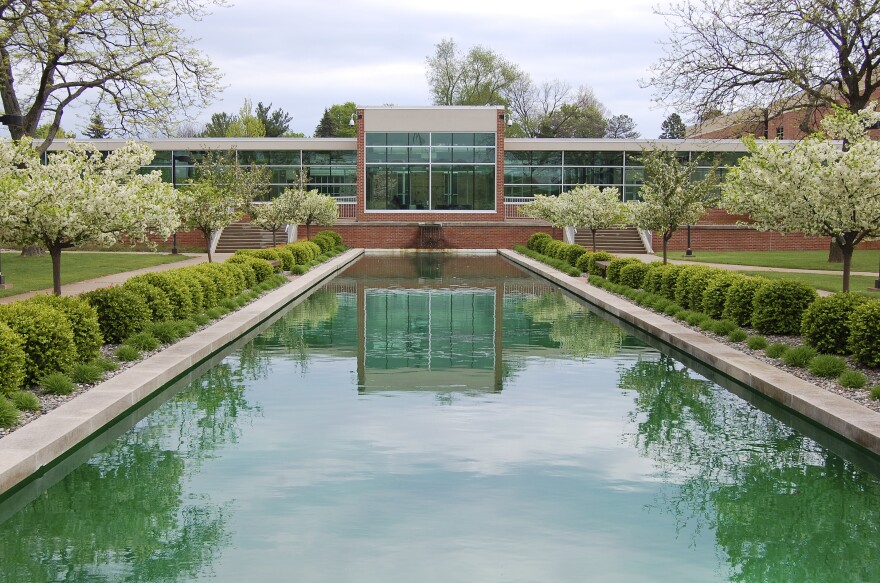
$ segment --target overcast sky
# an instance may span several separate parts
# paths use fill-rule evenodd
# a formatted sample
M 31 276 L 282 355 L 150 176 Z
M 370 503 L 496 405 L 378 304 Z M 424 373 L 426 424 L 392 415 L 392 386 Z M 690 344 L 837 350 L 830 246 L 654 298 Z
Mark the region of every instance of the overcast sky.
M 643 137 L 657 137 L 666 113 L 651 101 L 652 91 L 638 86 L 659 53 L 659 41 L 667 37 L 665 23 L 651 11 L 657 0 L 544 0 L 540 2 L 481 0 L 344 0 L 297 2 L 286 0 L 238 0 L 231 7 L 217 8 L 201 22 L 186 22 L 185 30 L 200 39 L 197 44 L 223 72 L 226 88 L 217 103 L 200 115 L 206 121 L 214 111 L 237 111 L 245 98 L 272 104 L 294 116 L 290 129 L 312 135 L 325 107 L 352 100 L 359 105 L 431 105 L 425 73 L 425 61 L 441 38 L 453 38 L 463 50 L 478 44 L 492 49 L 528 72 L 535 82 L 560 79 L 575 87 L 588 84 L 612 114 L 626 113 L 633 117 Z

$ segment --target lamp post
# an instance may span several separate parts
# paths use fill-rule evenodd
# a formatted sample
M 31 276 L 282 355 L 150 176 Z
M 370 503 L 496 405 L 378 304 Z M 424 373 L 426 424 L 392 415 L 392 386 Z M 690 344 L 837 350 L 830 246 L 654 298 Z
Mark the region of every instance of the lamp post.
M 686 248 L 685 256 L 689 256 L 687 257 L 693 256 L 693 252 L 691 246 L 691 226 L 689 223 L 687 226 L 687 250 Z
M 878 277 L 875 281 L 874 290 L 876 291 L 880 291 L 880 261 L 878 261 Z
M 176 165 L 177 161 L 188 163 L 190 160 L 190 156 L 178 156 L 172 150 L 172 174 L 171 181 L 173 188 L 177 188 L 176 169 Z M 173 233 L 171 254 L 175 255 L 179 253 L 177 246 L 177 230 Z

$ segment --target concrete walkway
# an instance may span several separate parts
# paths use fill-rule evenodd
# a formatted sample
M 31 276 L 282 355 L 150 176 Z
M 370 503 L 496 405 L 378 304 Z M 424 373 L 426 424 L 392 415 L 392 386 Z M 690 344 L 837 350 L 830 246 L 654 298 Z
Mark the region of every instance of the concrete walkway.
M 668 263 L 684 265 L 692 265 L 697 264 L 706 266 L 734 271 L 758 271 L 802 273 L 833 275 L 842 276 L 842 271 L 836 270 L 819 270 L 795 268 L 787 268 L 743 265 L 702 262 L 698 260 L 684 260 L 668 259 Z M 662 261 L 662 257 L 650 254 L 618 254 L 622 257 L 635 257 L 646 263 Z M 877 277 L 878 272 L 866 272 L 852 271 L 850 275 L 859 276 Z
M 111 274 L 97 278 L 62 285 L 62 296 L 78 295 L 82 293 L 110 286 L 120 285 L 133 276 L 151 272 L 160 272 L 178 268 L 207 262 L 207 253 L 185 253 L 181 255 L 189 257 L 181 261 L 148 267 L 136 270 Z M 26 299 L 38 294 L 52 294 L 52 288 L 33 291 L 0 298 L 0 305 Z M 215 253 L 211 256 L 215 262 L 222 262 L 232 255 L 228 253 Z

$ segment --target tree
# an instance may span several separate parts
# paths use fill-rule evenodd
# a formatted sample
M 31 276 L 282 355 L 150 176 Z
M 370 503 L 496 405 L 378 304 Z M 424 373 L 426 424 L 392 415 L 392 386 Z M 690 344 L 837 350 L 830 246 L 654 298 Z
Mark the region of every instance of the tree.
M 645 180 L 640 192 L 642 201 L 630 203 L 630 207 L 633 220 L 639 228 L 659 232 L 663 242 L 663 262 L 667 263 L 667 246 L 669 240 L 680 225 L 695 223 L 703 214 L 718 180 L 714 169 L 702 180 L 693 180 L 700 162 L 697 158 L 687 163 L 680 162 L 675 152 L 659 149 L 643 151 L 641 157 L 644 164 Z
M 507 104 L 507 93 L 513 85 L 525 75 L 517 66 L 490 49 L 478 45 L 473 47 L 465 55 L 460 52 L 453 39 L 444 39 L 435 46 L 435 55 L 427 57 L 427 77 L 434 105 L 474 105 Z
M 776 142 L 745 137 L 744 141 L 751 155 L 741 159 L 738 165 L 730 171 L 723 187 L 723 206 L 731 212 L 748 214 L 754 226 L 759 229 L 792 232 L 831 237 L 843 254 L 843 291 L 849 291 L 852 254 L 862 240 L 880 238 L 880 150 L 880 142 L 870 140 L 865 129 L 880 120 L 872 102 L 867 109 L 855 115 L 844 108 L 836 108 L 834 114 L 821 121 L 826 136 L 812 134 L 789 149 Z M 826 138 L 845 140 L 847 147 L 843 148 Z
M 92 116 L 89 124 L 83 133 L 87 137 L 93 139 L 105 139 L 110 137 L 110 132 L 106 127 L 100 113 L 96 111 Z
M 607 121 L 604 137 L 618 139 L 639 139 L 640 134 L 635 128 L 635 123 L 631 117 L 625 114 L 611 116 Z
M 180 198 L 178 210 L 185 227 L 202 231 L 207 243 L 208 260 L 212 261 L 211 249 L 212 237 L 225 227 L 239 219 L 254 200 L 268 192 L 271 172 L 268 167 L 252 164 L 247 167 L 240 166 L 234 149 L 222 154 L 210 153 L 205 160 L 195 164 L 194 177 L 180 189 Z
M 225 112 L 220 112 L 218 113 L 213 113 L 210 120 L 199 134 L 199 137 L 227 137 L 229 131 L 234 119 L 234 115 L 231 115 Z
M 303 185 L 300 181 L 300 187 L 295 189 L 287 188 L 278 196 L 267 203 L 255 206 L 252 220 L 257 225 L 272 232 L 273 246 L 276 246 L 276 231 L 283 226 L 296 223 L 299 218 L 299 209 L 303 195 Z
M 289 211 L 289 216 L 292 224 L 305 224 L 307 232 L 307 239 L 310 239 L 310 225 L 314 224 L 325 226 L 332 226 L 338 218 L 338 209 L 335 200 L 332 196 L 322 194 L 316 190 L 306 190 L 302 188 L 286 189 L 279 198 L 282 198 Z
M 880 87 L 880 47 L 876 41 L 880 32 L 880 2 L 856 0 L 688 0 L 658 13 L 664 16 L 673 35 L 665 44 L 665 54 L 653 67 L 648 84 L 654 86 L 656 99 L 667 106 L 699 116 L 715 110 L 730 111 L 752 109 L 757 112 L 769 108 L 772 115 L 795 108 L 811 108 L 840 104 L 852 112 L 863 110 Z
M 125 135 L 170 128 L 191 108 L 207 106 L 219 88 L 219 72 L 177 25 L 186 16 L 197 20 L 206 14 L 205 7 L 214 4 L 221 5 L 220 0 L 154 0 L 150 2 L 134 2 L 130 0 L 108 0 L 101 2 L 60 2 L 40 0 L 8 0 L 0 4 L 0 97 L 6 114 L 23 116 L 23 124 L 10 124 L 9 131 L 14 140 L 35 135 L 45 113 L 50 116 L 48 133 L 34 148 L 42 155 L 55 138 L 66 108 L 77 102 L 105 103 L 118 119 L 118 126 Z
M 211 120 L 205 127 L 202 133 L 202 137 L 266 137 L 266 128 L 258 115 L 254 110 L 251 100 L 245 99 L 237 114 L 230 114 L 223 112 L 212 114 Z
M 33 137 L 39 139 L 46 139 L 51 131 L 52 131 L 51 124 L 41 124 L 36 130 Z M 76 134 L 68 131 L 60 127 L 55 129 L 55 138 L 62 139 L 76 139 Z
M 347 102 L 343 104 L 334 104 L 329 109 L 329 114 L 335 125 L 335 132 L 332 136 L 339 137 L 356 137 L 357 133 L 357 127 L 349 125 L 352 116 L 356 114 L 357 106 L 354 102 Z
M 684 139 L 686 128 L 684 123 L 678 113 L 672 113 L 662 122 L 661 127 L 662 132 L 659 137 L 661 139 Z
M 63 249 L 86 243 L 105 246 L 125 240 L 132 242 L 148 241 L 152 234 L 164 239 L 170 236 L 179 223 L 175 210 L 176 193 L 170 184 L 164 183 L 159 172 L 139 174 L 141 167 L 150 163 L 155 153 L 146 145 L 130 143 L 109 153 L 105 158 L 93 145 L 73 144 L 65 151 L 49 153 L 45 165 L 28 139 L 17 142 L 0 142 L 0 230 L 8 240 L 24 245 L 40 244 L 48 248 L 52 261 L 54 294 L 61 295 L 61 253 Z
M 588 86 L 581 86 L 575 95 L 567 83 L 558 80 L 543 83 L 539 86 L 535 85 L 528 76 L 524 75 L 514 83 L 508 92 L 508 105 L 514 117 L 514 126 L 508 133 L 513 137 L 599 138 L 604 136 L 606 122 L 605 117 L 607 111 Z
M 586 186 L 577 186 L 566 192 L 561 193 L 557 198 L 537 194 L 534 201 L 523 205 L 521 212 L 526 215 L 548 221 L 552 226 L 562 228 L 566 227 L 585 228 L 590 230 L 592 235 L 592 249 L 596 252 L 596 243 L 595 239 L 597 230 L 607 228 L 625 223 L 627 216 L 625 205 L 621 202 L 618 190 L 612 187 L 601 188 L 591 185 Z
M 328 109 L 325 109 L 321 119 L 315 130 L 314 137 L 331 137 L 336 135 L 337 128 L 336 123 L 330 114 Z
M 271 102 L 268 106 L 264 106 L 262 102 L 258 102 L 256 109 L 256 116 L 262 123 L 265 129 L 265 137 L 278 137 L 287 134 L 289 130 L 289 125 L 292 119 L 291 115 L 280 109 L 270 112 L 272 108 Z

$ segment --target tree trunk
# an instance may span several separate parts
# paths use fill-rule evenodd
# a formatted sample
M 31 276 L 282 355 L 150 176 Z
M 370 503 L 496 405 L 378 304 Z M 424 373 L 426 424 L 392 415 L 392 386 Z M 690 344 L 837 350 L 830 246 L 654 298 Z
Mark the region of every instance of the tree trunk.
M 591 229 L 592 237 L 592 252 L 596 253 L 596 231 L 595 229 Z
M 662 238 L 663 242 L 663 264 L 666 265 L 667 263 L 667 248 L 668 242 L 671 237 L 671 232 L 670 234 L 664 233 Z
M 276 230 L 278 229 L 273 226 L 272 233 L 272 243 L 273 247 L 276 247 L 277 246 L 276 239 Z
M 836 245 L 842 252 L 843 268 L 843 274 L 842 291 L 846 292 L 850 291 L 850 282 L 851 264 L 854 247 L 851 245 L 842 246 Z
M 844 256 L 843 251 L 839 244 L 836 241 L 832 240 L 829 247 L 828 263 L 839 263 L 844 261 Z
M 61 295 L 61 259 L 62 247 L 59 245 L 51 245 L 48 250 L 52 261 L 53 291 L 54 295 L 59 296 Z
M 206 240 L 206 247 L 208 258 L 208 262 L 212 264 L 211 243 L 211 237 L 212 233 L 206 230 L 202 230 Z
M 308 222 L 306 223 L 307 233 L 307 240 L 310 240 L 310 223 Z
M 44 255 L 46 251 L 41 246 L 37 245 L 28 245 L 23 248 L 21 254 L 22 257 L 40 256 Z

